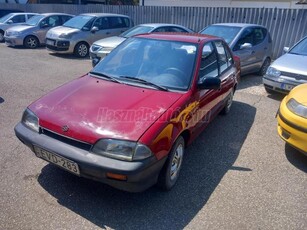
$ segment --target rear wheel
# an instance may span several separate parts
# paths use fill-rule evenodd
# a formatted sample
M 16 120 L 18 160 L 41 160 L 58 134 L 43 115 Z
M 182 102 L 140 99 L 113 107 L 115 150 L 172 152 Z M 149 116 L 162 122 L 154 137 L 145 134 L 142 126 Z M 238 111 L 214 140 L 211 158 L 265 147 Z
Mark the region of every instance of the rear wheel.
M 0 30 L 0 42 L 4 42 L 4 31 Z
M 83 58 L 87 56 L 88 56 L 89 52 L 89 48 L 88 44 L 84 42 L 82 42 L 78 43 L 75 47 L 74 52 L 77 57 Z
M 164 190 L 170 190 L 175 184 L 179 176 L 180 171 L 182 164 L 185 148 L 185 144 L 184 140 L 182 136 L 179 136 L 175 143 L 174 144 L 170 152 L 167 160 L 159 176 L 158 183 L 159 186 Z
M 259 69 L 258 75 L 262 76 L 265 75 L 265 74 L 267 70 L 270 65 L 271 61 L 270 58 L 266 58 L 262 65 L 260 71 Z
M 39 46 L 39 42 L 37 38 L 34 36 L 27 36 L 24 41 L 24 45 L 26 48 L 33 49 L 37 48 Z
M 224 108 L 222 109 L 221 114 L 224 115 L 228 114 L 232 105 L 233 101 L 234 90 L 232 90 L 228 96 L 227 101 Z

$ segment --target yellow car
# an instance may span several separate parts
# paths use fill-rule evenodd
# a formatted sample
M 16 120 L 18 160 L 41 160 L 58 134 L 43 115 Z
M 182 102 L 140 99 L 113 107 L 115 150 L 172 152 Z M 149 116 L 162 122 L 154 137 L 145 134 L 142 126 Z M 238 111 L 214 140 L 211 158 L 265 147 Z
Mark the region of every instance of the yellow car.
M 290 92 L 282 101 L 277 115 L 278 125 L 278 132 L 281 138 L 285 141 L 290 145 L 307 155 L 307 84 L 301 84 L 290 91 Z

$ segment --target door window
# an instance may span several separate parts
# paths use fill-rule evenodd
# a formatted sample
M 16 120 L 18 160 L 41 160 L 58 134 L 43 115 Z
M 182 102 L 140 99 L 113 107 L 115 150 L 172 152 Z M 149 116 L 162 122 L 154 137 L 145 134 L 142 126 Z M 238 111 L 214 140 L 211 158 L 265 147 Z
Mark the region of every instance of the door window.
M 93 27 L 97 27 L 100 30 L 108 29 L 110 28 L 109 23 L 109 21 L 107 17 L 101 17 L 97 19 L 96 19 L 93 25 Z
M 42 26 L 45 27 L 53 27 L 61 25 L 60 17 L 56 15 L 55 15 L 48 17 L 44 19 L 41 23 Z
M 219 69 L 221 70 L 218 72 L 222 73 L 226 70 L 232 65 L 232 57 L 230 53 L 227 54 L 226 48 L 223 42 L 221 41 L 215 41 L 214 43 L 217 51 L 218 57 Z
M 208 42 L 210 43 L 205 44 L 203 48 L 202 53 L 201 65 L 199 73 L 199 78 L 200 80 L 207 77 L 218 77 L 218 72 L 219 74 L 218 67 L 217 56 L 213 45 L 212 42 Z
M 127 21 L 123 20 L 125 19 L 121 17 L 109 17 L 108 20 L 109 20 L 110 28 L 123 28 L 128 27 Z
M 263 28 L 258 27 L 255 28 L 248 28 L 243 31 L 243 33 L 238 41 L 234 47 L 233 51 L 239 50 L 242 44 L 243 45 L 245 43 L 249 43 L 253 46 L 257 45 L 264 41 L 265 38 L 267 33 L 267 30 Z

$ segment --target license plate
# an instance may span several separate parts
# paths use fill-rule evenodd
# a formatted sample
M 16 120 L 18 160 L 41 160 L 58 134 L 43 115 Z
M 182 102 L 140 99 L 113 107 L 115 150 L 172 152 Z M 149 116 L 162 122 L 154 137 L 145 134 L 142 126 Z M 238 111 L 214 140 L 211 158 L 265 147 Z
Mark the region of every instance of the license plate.
M 283 83 L 282 82 L 281 87 L 282 89 L 290 91 L 291 90 L 295 87 L 294 86 Z
M 46 44 L 54 46 L 55 42 L 51 40 L 47 39 L 46 42 Z
M 34 146 L 34 151 L 37 157 L 38 157 L 52 163 L 57 165 L 75 174 L 80 175 L 80 173 L 78 165 L 74 162 L 63 157 L 48 151 L 40 148 L 41 147 Z

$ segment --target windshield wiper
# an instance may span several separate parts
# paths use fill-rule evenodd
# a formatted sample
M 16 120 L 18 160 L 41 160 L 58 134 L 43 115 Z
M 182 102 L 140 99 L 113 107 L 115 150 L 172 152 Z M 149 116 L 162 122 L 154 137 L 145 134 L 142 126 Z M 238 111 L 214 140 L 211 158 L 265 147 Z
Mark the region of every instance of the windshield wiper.
M 152 86 L 160 90 L 166 91 L 170 91 L 167 88 L 153 83 L 145 80 L 143 79 L 138 78 L 129 76 L 119 76 L 126 79 L 128 79 L 133 80 L 138 82 L 143 83 L 143 84 Z
M 105 79 L 115 82 L 123 84 L 122 83 L 122 82 L 115 78 L 99 72 L 95 72 L 91 71 L 92 72 L 88 72 L 92 75 L 94 75 L 105 78 Z

